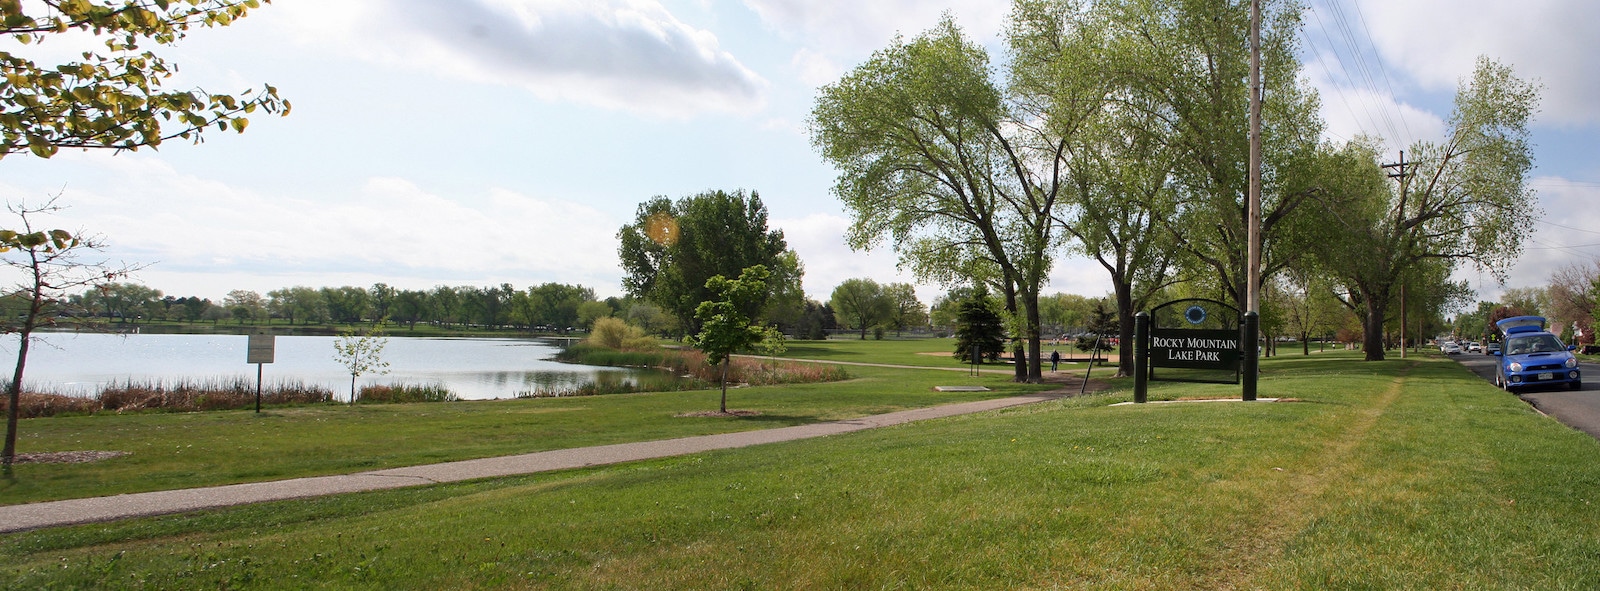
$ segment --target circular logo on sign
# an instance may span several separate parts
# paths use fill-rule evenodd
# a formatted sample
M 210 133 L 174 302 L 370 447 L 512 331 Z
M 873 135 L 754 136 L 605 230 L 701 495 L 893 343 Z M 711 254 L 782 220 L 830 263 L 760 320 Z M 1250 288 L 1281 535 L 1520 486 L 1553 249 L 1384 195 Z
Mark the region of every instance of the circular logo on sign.
M 1207 317 L 1207 313 L 1205 309 L 1198 305 L 1193 305 L 1185 310 L 1184 317 L 1189 323 L 1197 325 L 1205 321 Z

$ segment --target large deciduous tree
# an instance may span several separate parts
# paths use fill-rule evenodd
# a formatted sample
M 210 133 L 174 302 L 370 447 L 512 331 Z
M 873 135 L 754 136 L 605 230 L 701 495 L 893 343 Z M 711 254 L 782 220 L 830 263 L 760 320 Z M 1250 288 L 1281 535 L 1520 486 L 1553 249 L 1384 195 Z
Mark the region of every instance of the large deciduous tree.
M 1363 168 L 1367 187 L 1325 200 L 1323 210 L 1340 231 L 1341 239 L 1322 248 L 1322 265 L 1341 281 L 1363 317 L 1365 359 L 1384 360 L 1384 323 L 1398 286 L 1416 275 L 1421 264 L 1438 261 L 1448 267 L 1468 262 L 1501 278 L 1517 259 L 1537 213 L 1534 195 L 1526 183 L 1532 164 L 1528 127 L 1536 107 L 1538 86 L 1518 79 L 1509 67 L 1481 57 L 1473 74 L 1458 91 L 1444 143 L 1419 142 L 1408 152 L 1410 162 L 1398 182 L 1372 188 L 1373 181 L 1382 182 L 1374 154 L 1349 165 Z
M 1600 309 L 1600 292 L 1590 293 L 1600 282 L 1600 257 L 1591 261 L 1571 263 L 1562 267 L 1552 274 L 1548 290 L 1552 318 L 1577 324 L 1578 332 L 1576 339 L 1578 344 L 1588 345 L 1595 343 L 1594 326 L 1596 314 Z
M 1051 166 L 1062 147 L 1049 128 L 1036 126 L 992 77 L 987 51 L 968 40 L 948 14 L 937 26 L 907 42 L 897 38 L 838 81 L 821 88 L 809 122 L 813 142 L 826 160 L 841 171 L 833 189 L 854 218 L 846 239 L 854 249 L 868 249 L 887 239 L 914 276 L 948 285 L 983 279 L 999 288 L 1007 311 L 1018 319 L 1029 363 L 1017 365 L 1018 381 L 1040 380 L 1038 296 L 1052 263 L 1056 227 L 1051 215 L 1060 193 L 1061 171 Z
M 1117 86 L 1127 80 L 1115 67 L 1120 63 L 1111 15 L 1080 3 L 1051 0 L 1016 1 L 1008 34 L 1013 90 L 1032 113 L 1062 141 L 1052 166 L 1067 173 L 1065 194 L 1055 218 L 1074 241 L 1068 250 L 1092 258 L 1109 274 L 1121 324 L 1121 374 L 1132 372 L 1133 314 L 1148 307 L 1150 298 L 1175 280 L 1180 249 L 1162 225 L 1175 214 L 1177 205 L 1172 175 L 1182 153 L 1180 145 L 1150 131 L 1161 128 L 1159 102 L 1139 90 Z
M 1081 63 L 1090 77 L 1103 79 L 1106 107 L 1092 123 L 1100 132 L 1085 135 L 1114 152 L 1087 152 L 1123 157 L 1082 171 L 1094 181 L 1086 194 L 1109 193 L 1145 205 L 1134 211 L 1154 215 L 1175 243 L 1210 276 L 1206 283 L 1243 307 L 1247 291 L 1246 261 L 1249 61 L 1249 3 L 1223 0 L 1152 2 L 1145 0 L 1108 0 L 1086 3 L 1063 0 L 1023 0 L 1017 12 L 1040 22 L 1030 43 L 1043 48 L 1018 54 L 1049 56 L 1054 42 L 1066 52 L 1093 56 L 1063 63 Z M 1262 250 L 1262 284 L 1305 252 L 1307 230 L 1317 222 L 1304 206 L 1316 192 L 1321 122 L 1315 93 L 1302 82 L 1295 43 L 1302 7 L 1289 0 L 1264 0 L 1262 32 L 1263 119 Z M 1100 220 L 1088 220 L 1126 238 L 1149 235 L 1113 217 L 1109 226 Z M 1068 28 L 1051 37 L 1049 23 L 1052 17 L 1093 33 L 1070 37 Z M 1084 101 L 1057 101 L 1056 112 Z M 1137 252 L 1136 243 L 1110 249 Z M 1039 60 L 1023 60 L 1016 68 L 1028 67 Z M 1096 239 L 1085 242 L 1094 249 L 1103 241 Z
M 227 26 L 261 4 L 256 0 L 91 0 L 28 2 L 0 1 L 0 33 L 24 44 L 0 51 L 0 71 L 6 82 L 0 89 L 0 158 L 25 150 L 47 159 L 63 148 L 101 148 L 131 151 L 179 137 L 198 142 L 207 128 L 244 130 L 249 122 L 247 115 L 258 111 L 287 114 L 291 105 L 270 85 L 236 95 L 212 94 L 203 90 L 170 90 L 163 86 L 178 68 L 146 48 L 150 45 L 172 45 L 194 28 Z M 75 43 L 86 35 L 103 43 L 104 51 L 82 51 L 79 60 L 43 64 L 25 55 L 30 45 Z
M 865 340 L 868 329 L 886 323 L 894 311 L 894 303 L 880 284 L 869 278 L 852 278 L 844 281 L 834 289 L 831 295 L 830 303 L 840 324 L 848 328 L 853 328 L 859 331 L 861 340 Z
M 698 334 L 701 325 L 695 314 L 699 304 L 715 297 L 705 283 L 713 276 L 734 277 L 750 266 L 761 265 L 770 271 L 770 279 L 763 283 L 770 296 L 775 293 L 786 302 L 800 291 L 802 269 L 798 258 L 788 248 L 781 230 L 768 230 L 768 211 L 756 192 L 713 190 L 673 201 L 661 195 L 639 205 L 634 223 L 626 225 L 619 231 L 619 252 L 624 272 L 623 287 L 630 295 L 654 303 L 675 316 L 686 334 Z M 764 309 L 744 311 L 752 318 L 761 316 Z M 763 307 L 770 298 L 764 297 L 759 300 Z

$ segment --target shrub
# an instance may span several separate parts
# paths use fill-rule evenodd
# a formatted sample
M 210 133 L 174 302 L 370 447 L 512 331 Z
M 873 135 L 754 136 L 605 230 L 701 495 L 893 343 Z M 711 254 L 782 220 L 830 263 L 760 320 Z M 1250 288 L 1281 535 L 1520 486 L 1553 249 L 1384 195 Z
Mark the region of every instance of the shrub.
M 443 386 L 435 384 L 421 385 L 398 384 L 388 385 L 370 385 L 362 387 L 359 392 L 357 398 L 357 403 L 404 403 L 427 402 L 453 402 L 459 400 L 458 396 Z
M 655 340 L 646 335 L 641 328 L 629 325 L 623 319 L 612 317 L 604 317 L 596 320 L 589 336 L 584 342 L 590 345 L 620 351 L 651 351 L 659 348 Z

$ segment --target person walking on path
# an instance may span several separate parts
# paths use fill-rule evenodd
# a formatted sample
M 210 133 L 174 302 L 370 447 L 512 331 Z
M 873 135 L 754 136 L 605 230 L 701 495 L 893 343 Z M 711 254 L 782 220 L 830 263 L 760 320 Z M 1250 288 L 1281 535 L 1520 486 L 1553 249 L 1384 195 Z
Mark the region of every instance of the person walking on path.
M 1052 373 L 1056 372 L 1059 362 L 1061 358 L 1058 350 L 1053 350 L 1050 357 L 1051 365 L 1051 371 Z

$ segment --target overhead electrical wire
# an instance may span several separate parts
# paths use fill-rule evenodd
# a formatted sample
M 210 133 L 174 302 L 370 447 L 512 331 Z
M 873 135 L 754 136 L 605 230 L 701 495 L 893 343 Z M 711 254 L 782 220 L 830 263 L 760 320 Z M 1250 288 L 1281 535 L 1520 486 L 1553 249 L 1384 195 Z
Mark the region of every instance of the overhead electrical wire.
M 1345 0 L 1320 0 L 1310 11 L 1321 33 L 1322 44 L 1338 66 L 1338 71 L 1328 68 L 1334 86 L 1332 90 L 1364 132 L 1386 137 L 1400 145 L 1411 145 L 1417 141 L 1402 110 L 1393 109 L 1395 93 L 1391 79 L 1379 58 L 1363 13 L 1358 5 L 1353 6 L 1356 16 L 1352 19 L 1341 5 Z M 1361 115 L 1348 95 L 1352 91 L 1365 91 L 1375 100 L 1353 101 L 1360 104 Z M 1313 51 L 1318 51 L 1318 39 L 1306 28 L 1302 28 L 1302 36 Z M 1343 74 L 1343 80 L 1338 80 L 1335 74 Z M 1327 12 L 1329 18 L 1323 19 L 1322 12 Z

